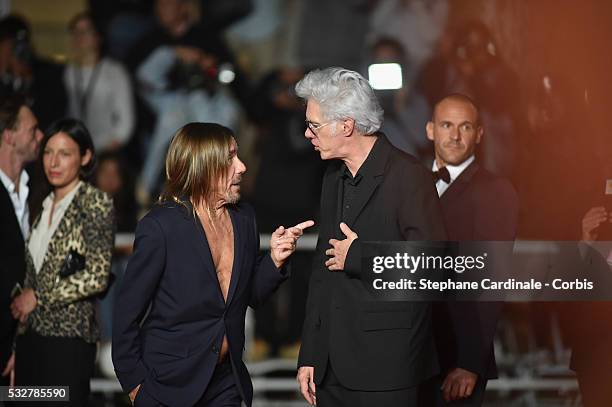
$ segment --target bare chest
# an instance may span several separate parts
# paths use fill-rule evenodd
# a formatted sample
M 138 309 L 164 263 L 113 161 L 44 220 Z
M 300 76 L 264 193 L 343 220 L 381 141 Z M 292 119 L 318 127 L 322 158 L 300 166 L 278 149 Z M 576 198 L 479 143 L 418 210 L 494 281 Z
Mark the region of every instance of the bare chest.
M 200 217 L 205 231 L 209 247 L 219 283 L 224 299 L 227 300 L 232 271 L 234 256 L 234 233 L 231 220 L 228 214 L 212 220 L 204 216 Z

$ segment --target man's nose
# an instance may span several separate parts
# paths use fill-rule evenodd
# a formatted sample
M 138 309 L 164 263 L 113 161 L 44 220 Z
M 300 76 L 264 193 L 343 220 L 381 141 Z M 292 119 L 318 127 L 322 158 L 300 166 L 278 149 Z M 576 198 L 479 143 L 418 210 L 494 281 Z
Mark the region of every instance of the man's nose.
M 452 140 L 457 141 L 461 138 L 460 133 L 458 129 L 459 128 L 452 128 L 450 131 L 450 136 Z
M 307 126 L 304 133 L 305 137 L 308 139 L 314 138 L 315 136 L 311 129 Z
M 238 158 L 239 164 L 237 169 L 237 173 L 242 174 L 246 172 L 247 168 L 243 161 L 239 159 Z

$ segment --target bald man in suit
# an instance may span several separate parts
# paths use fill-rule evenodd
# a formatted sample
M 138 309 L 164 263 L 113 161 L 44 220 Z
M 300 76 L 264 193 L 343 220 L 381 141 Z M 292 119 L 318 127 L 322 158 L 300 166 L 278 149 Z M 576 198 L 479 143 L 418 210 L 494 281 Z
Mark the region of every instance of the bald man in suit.
M 453 94 L 444 98 L 435 105 L 432 120 L 426 125 L 427 137 L 434 143 L 435 157 L 432 167 L 441 206 L 444 223 L 450 241 L 513 241 L 516 234 L 518 211 L 518 200 L 514 189 L 508 180 L 496 176 L 484 169 L 476 162 L 475 149 L 482 139 L 484 131 L 479 120 L 478 106 L 468 97 L 460 94 Z M 451 302 L 437 304 L 434 308 L 434 331 L 441 364 L 441 373 L 428 383 L 423 394 L 427 400 L 424 405 L 433 406 L 482 406 L 487 380 L 498 377 L 493 348 L 493 340 L 502 303 Z

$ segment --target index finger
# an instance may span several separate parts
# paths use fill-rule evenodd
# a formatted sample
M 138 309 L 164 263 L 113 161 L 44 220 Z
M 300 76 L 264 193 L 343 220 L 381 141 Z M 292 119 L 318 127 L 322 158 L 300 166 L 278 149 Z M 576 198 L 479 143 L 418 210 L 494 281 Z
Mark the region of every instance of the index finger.
M 293 228 L 297 228 L 303 231 L 305 229 L 313 226 L 316 223 L 312 220 L 308 220 L 300 223 L 294 226 Z

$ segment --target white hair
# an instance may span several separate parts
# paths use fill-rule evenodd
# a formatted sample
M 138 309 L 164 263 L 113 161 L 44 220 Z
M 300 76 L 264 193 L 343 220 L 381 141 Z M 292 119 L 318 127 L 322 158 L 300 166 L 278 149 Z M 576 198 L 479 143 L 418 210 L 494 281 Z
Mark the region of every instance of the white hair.
M 382 124 L 383 116 L 383 111 L 369 82 L 359 73 L 347 69 L 336 67 L 311 71 L 300 81 L 296 85 L 296 94 L 301 98 L 307 100 L 311 99 L 320 105 L 321 111 L 326 120 L 343 120 L 349 118 L 354 119 L 357 130 L 364 134 L 371 134 L 379 130 Z

